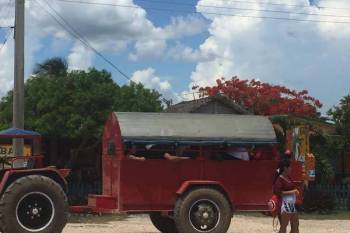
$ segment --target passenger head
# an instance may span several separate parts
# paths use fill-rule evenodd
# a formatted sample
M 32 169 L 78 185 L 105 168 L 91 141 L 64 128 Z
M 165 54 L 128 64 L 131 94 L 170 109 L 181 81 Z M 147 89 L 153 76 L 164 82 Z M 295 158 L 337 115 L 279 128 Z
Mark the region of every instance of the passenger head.
M 126 146 L 126 154 L 132 154 L 136 153 L 137 148 L 136 145 L 132 144 L 130 144 Z
M 282 175 L 286 176 L 290 174 L 291 172 L 291 165 L 290 160 L 286 159 L 284 159 L 280 161 L 279 166 L 279 175 Z
M 287 158 L 291 158 L 292 154 L 290 150 L 288 148 L 284 153 L 284 154 Z

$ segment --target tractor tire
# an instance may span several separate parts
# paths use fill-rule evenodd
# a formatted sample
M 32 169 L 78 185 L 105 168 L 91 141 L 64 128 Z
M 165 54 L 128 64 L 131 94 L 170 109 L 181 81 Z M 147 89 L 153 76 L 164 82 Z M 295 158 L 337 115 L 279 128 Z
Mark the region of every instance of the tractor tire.
M 186 194 L 178 199 L 175 205 L 174 218 L 175 223 L 179 232 L 194 233 L 226 233 L 230 225 L 232 216 L 232 212 L 230 203 L 223 194 L 215 189 L 209 188 L 195 188 L 186 193 Z
M 160 232 L 165 233 L 178 233 L 174 220 L 171 218 L 166 216 L 162 216 L 160 212 L 152 212 L 154 213 L 150 213 L 150 219 L 152 223 Z
M 4 233 L 61 233 L 67 222 L 67 217 L 68 207 L 67 198 L 63 190 L 60 185 L 48 177 L 37 175 L 31 175 L 20 178 L 12 183 L 3 194 L 0 200 L 0 224 Z

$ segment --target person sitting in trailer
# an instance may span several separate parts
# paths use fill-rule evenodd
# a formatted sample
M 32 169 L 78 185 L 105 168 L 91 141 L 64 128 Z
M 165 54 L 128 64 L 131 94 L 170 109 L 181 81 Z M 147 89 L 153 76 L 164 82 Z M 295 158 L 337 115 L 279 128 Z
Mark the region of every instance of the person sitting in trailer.
M 168 160 L 175 161 L 179 161 L 191 159 L 192 157 L 196 157 L 195 156 L 191 156 L 190 152 L 187 150 L 190 149 L 190 146 L 184 145 L 180 145 L 182 146 L 177 146 L 176 151 L 175 149 L 175 154 L 167 153 L 169 152 L 164 153 L 164 158 Z
M 249 161 L 250 159 L 249 153 L 246 147 L 242 146 L 228 146 L 224 155 L 224 159 L 227 160 L 238 160 Z
M 145 161 L 146 159 L 146 158 L 142 156 L 137 154 L 137 149 L 136 145 L 131 145 L 126 152 L 126 154 L 125 152 L 127 158 L 134 160 L 141 161 Z

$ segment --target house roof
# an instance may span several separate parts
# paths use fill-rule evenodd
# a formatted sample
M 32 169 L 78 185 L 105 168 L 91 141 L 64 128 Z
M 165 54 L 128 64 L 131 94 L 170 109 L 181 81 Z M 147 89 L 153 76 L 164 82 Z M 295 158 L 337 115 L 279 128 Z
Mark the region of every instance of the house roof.
M 118 120 L 122 136 L 125 141 L 137 143 L 168 143 L 200 144 L 221 143 L 234 144 L 236 143 L 241 144 L 276 143 L 276 136 L 270 120 L 266 117 L 250 115 L 222 114 L 206 114 L 184 113 L 115 113 Z
M 233 109 L 238 114 L 251 114 L 250 112 L 240 105 L 236 103 L 231 99 L 224 95 L 219 94 L 214 96 L 202 98 L 196 100 L 188 101 L 184 101 L 177 104 L 171 106 L 164 111 L 164 112 L 175 113 L 190 113 L 194 112 L 199 108 L 213 101 L 217 101 L 228 107 Z

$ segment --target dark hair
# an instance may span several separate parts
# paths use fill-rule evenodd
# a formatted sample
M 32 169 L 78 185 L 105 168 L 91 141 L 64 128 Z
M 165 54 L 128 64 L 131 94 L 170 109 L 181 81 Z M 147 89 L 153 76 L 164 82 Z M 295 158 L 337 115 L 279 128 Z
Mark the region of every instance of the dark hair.
M 289 159 L 282 159 L 279 163 L 278 167 L 278 171 L 276 171 L 274 182 L 275 183 L 278 177 L 284 172 L 286 168 L 290 167 L 291 163 Z

